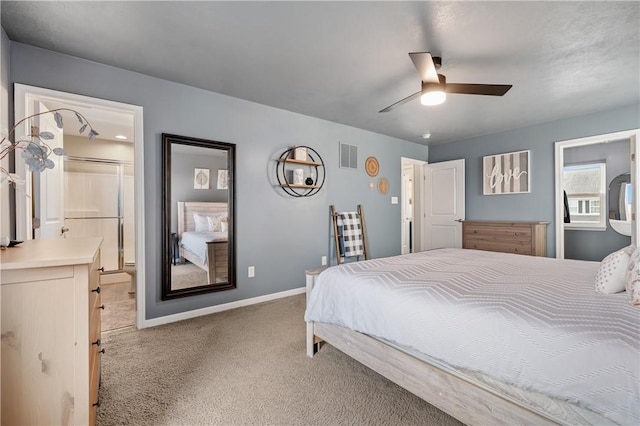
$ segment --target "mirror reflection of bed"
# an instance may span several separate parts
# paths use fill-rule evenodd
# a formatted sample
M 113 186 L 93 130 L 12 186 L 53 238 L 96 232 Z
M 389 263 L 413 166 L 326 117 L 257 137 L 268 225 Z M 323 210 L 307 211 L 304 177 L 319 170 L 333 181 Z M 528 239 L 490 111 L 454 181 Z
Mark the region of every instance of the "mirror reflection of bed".
M 189 202 L 179 201 L 177 210 L 178 226 L 174 244 L 174 256 L 171 267 L 171 289 L 176 290 L 197 286 L 228 282 L 228 207 L 226 202 Z

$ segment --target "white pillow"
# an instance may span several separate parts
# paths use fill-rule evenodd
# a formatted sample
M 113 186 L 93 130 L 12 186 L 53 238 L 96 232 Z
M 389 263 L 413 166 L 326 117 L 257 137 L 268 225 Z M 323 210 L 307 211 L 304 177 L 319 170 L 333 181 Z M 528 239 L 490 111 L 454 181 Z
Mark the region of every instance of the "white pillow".
M 631 303 L 637 306 L 640 306 L 640 248 L 636 248 L 631 257 L 627 268 L 626 277 L 626 290 L 627 294 L 631 301 Z
M 629 264 L 630 257 L 626 249 L 621 249 L 606 256 L 602 261 L 599 269 L 596 275 L 595 284 L 596 291 L 605 294 L 610 294 L 624 291 L 626 286 L 626 280 L 627 268 Z
M 220 213 L 216 213 L 208 216 L 208 226 L 212 232 L 223 232 L 222 227 L 222 223 L 226 223 L 228 220 L 228 212 L 222 212 Z
M 194 213 L 193 216 L 194 216 L 195 228 L 195 232 L 210 232 L 210 227 L 208 217 L 200 214 L 198 213 Z

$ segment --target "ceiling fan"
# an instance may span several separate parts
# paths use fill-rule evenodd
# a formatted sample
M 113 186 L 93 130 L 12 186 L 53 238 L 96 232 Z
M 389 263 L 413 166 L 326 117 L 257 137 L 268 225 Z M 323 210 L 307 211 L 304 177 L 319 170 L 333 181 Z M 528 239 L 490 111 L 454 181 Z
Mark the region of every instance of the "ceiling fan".
M 379 111 L 379 113 L 384 113 L 415 99 L 420 96 L 422 105 L 437 105 L 443 103 L 446 99 L 446 93 L 499 96 L 503 96 L 513 85 L 475 84 L 447 83 L 445 76 L 436 71 L 440 69 L 442 62 L 441 57 L 434 57 L 428 52 L 416 52 L 409 55 L 420 75 L 422 82 L 422 89 L 415 93 Z

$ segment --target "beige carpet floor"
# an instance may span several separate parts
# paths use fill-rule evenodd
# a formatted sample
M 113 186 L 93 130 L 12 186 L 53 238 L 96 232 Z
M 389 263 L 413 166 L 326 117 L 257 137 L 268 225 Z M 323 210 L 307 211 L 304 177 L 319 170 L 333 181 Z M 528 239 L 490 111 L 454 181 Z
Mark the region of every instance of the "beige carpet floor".
M 186 261 L 185 263 L 176 265 L 171 265 L 171 286 L 172 290 L 182 289 L 207 284 L 207 272 L 193 264 Z
M 457 421 L 328 345 L 324 346 L 313 359 L 305 355 L 304 294 L 143 330 L 125 329 L 103 334 L 106 352 L 103 358 L 98 425 L 251 425 L 255 424 L 294 425 L 460 425 Z

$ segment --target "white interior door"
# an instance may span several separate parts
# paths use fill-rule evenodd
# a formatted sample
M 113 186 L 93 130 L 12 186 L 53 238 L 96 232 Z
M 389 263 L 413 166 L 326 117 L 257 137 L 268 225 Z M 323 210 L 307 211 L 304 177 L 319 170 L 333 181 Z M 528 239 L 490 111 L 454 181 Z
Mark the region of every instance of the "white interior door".
M 64 234 L 64 165 L 62 156 L 52 154 L 49 158 L 54 162 L 55 166 L 40 173 L 36 173 L 34 177 L 34 197 L 35 201 L 34 218 L 39 220 L 34 220 L 35 238 L 62 238 Z M 53 114 L 43 114 L 38 117 L 37 123 L 41 132 L 47 131 L 54 135 L 53 139 L 44 141 L 51 149 L 63 147 L 63 130 L 57 127 Z M 36 113 L 44 112 L 49 110 L 40 102 L 35 105 Z
M 461 221 L 465 219 L 465 159 L 435 163 L 424 165 L 425 175 L 425 203 L 423 248 L 426 250 L 440 248 L 462 248 L 462 225 Z

